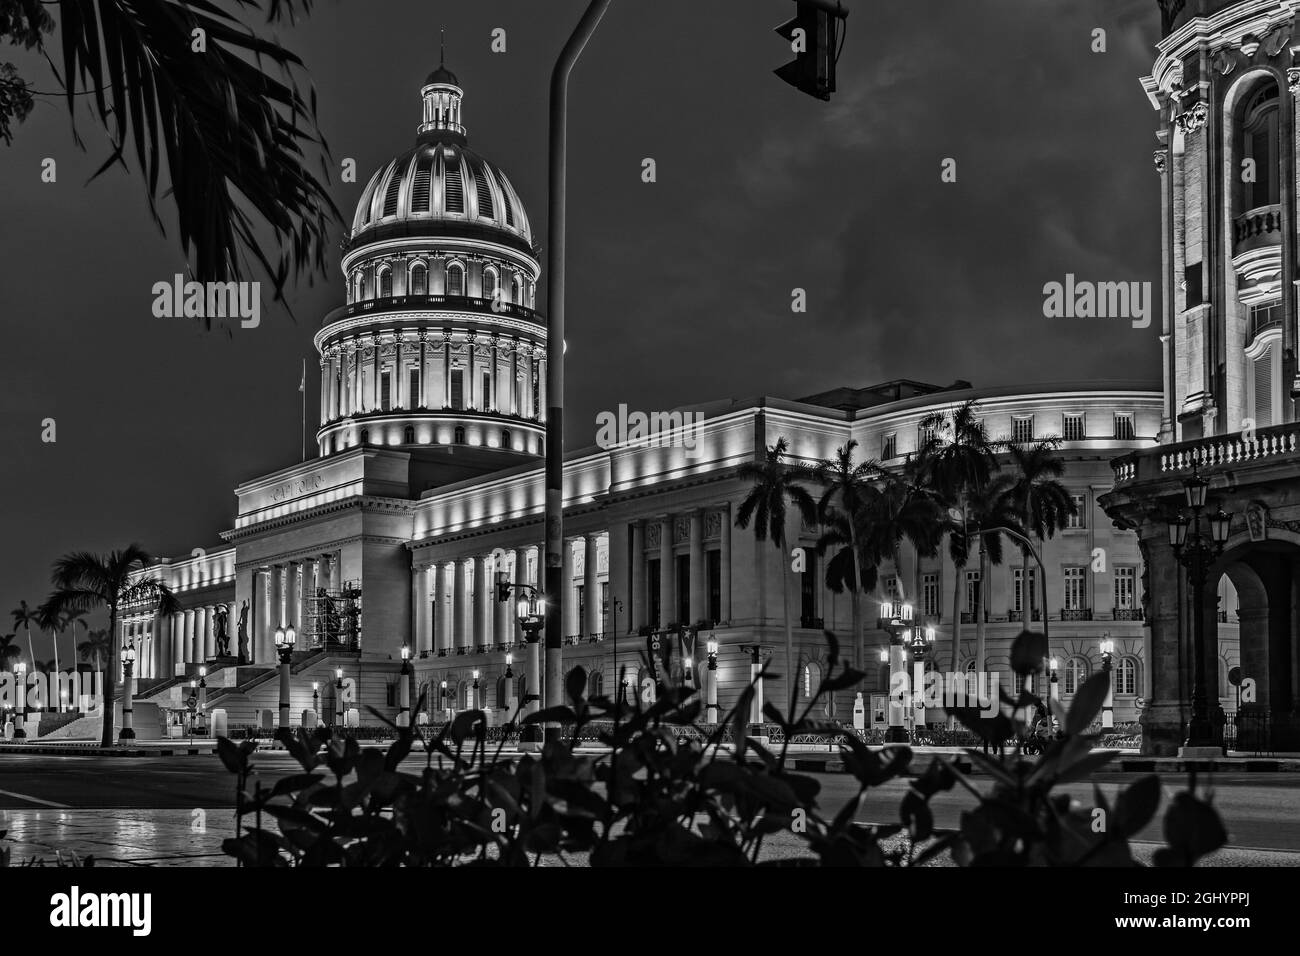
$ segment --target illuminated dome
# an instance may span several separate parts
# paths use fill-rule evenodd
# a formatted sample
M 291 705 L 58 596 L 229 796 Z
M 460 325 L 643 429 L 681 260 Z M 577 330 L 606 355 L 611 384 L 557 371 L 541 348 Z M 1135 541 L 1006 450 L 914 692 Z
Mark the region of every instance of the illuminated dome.
M 459 461 L 475 458 L 503 468 L 543 453 L 546 399 L 546 323 L 534 309 L 541 270 L 527 215 L 506 173 L 468 148 L 461 112 L 463 92 L 454 73 L 440 65 L 421 85 L 422 113 L 415 145 L 379 168 L 361 193 L 340 263 L 346 302 L 326 315 L 313 340 L 320 355 L 322 398 L 317 438 L 322 457 L 366 446 L 400 447 L 426 455 L 454 454 Z
M 425 79 L 421 92 L 424 108 L 416 145 L 380 168 L 362 191 L 352 222 L 349 247 L 393 237 L 419 235 L 462 235 L 468 238 L 491 238 L 530 254 L 534 247 L 528 214 L 504 171 L 468 148 L 460 111 L 463 92 L 454 74 L 441 65 Z

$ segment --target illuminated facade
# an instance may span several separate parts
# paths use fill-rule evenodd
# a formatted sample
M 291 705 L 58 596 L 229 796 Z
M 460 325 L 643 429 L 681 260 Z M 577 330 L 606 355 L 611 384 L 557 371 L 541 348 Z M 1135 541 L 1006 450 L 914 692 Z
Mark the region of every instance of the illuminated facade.
M 526 657 L 512 602 L 497 602 L 492 585 L 499 571 L 512 583 L 537 585 L 543 509 L 544 319 L 532 310 L 540 270 L 525 209 L 502 171 L 467 149 L 456 78 L 442 67 L 425 81 L 417 146 L 378 170 L 361 195 L 342 260 L 348 303 L 327 316 L 313 340 L 322 361 L 319 458 L 243 483 L 225 547 L 162 563 L 155 570 L 175 587 L 185 610 L 165 618 L 146 608 L 129 610 L 122 631 L 137 644 L 140 698 L 179 708 L 200 665 L 207 668 L 207 705 L 225 710 L 231 724 L 254 724 L 277 707 L 275 631 L 292 624 L 299 636 L 292 666 L 292 715 L 317 705 L 327 720 L 336 711 L 335 668 L 346 673 L 345 708 L 368 705 L 395 717 L 401 648 L 411 649 L 413 701 L 423 692 L 430 718 L 478 704 L 498 720 L 520 697 Z M 813 557 L 805 574 L 789 574 L 790 557 L 734 523 L 749 488 L 735 470 L 784 436 L 795 458 L 815 461 L 856 439 L 862 456 L 898 466 L 918 447 L 925 415 L 976 398 L 991 436 L 1024 440 L 1058 434 L 1080 518 L 1045 545 L 1050 630 L 1064 697 L 1101 665 L 1100 639 L 1115 641 L 1116 720 L 1133 720 L 1146 685 L 1141 564 L 1136 535 L 1111 528 L 1096 503 L 1111 485 L 1110 458 L 1154 445 L 1162 426 L 1162 395 L 1143 386 L 1089 384 L 987 389 L 894 382 L 872 388 L 842 388 L 796 401 L 769 397 L 691 405 L 699 423 L 677 429 L 666 415 L 651 443 L 581 449 L 566 454 L 563 584 L 565 667 L 584 666 L 590 693 L 616 694 L 625 668 L 628 694 L 641 690 L 648 630 L 689 629 L 672 640 L 671 674 L 702 684 L 706 640 L 718 640 L 719 697 L 724 710 L 748 681 L 753 647 L 779 664 L 784 638 L 782 587 L 789 587 L 802 689 L 827 668 L 824 627 L 851 647 L 851 600 L 826 588 L 823 560 Z M 946 668 L 954 591 L 965 623 L 957 666 L 973 664 L 976 614 L 986 618 L 988 668 L 1006 673 L 1021 595 L 1018 552 L 983 583 L 958 574 L 946 557 L 903 556 L 900 567 L 882 569 L 880 593 L 865 598 L 870 695 L 886 690 L 875 655 L 887 639 L 873 610 L 891 596 L 910 601 L 939 634 L 936 659 Z M 812 547 L 817 528 L 790 529 L 791 546 Z M 218 656 L 217 618 L 227 621 L 231 656 Z M 784 680 L 771 680 L 769 699 L 787 699 Z M 836 703 L 837 716 L 849 720 L 852 702 L 846 693 Z

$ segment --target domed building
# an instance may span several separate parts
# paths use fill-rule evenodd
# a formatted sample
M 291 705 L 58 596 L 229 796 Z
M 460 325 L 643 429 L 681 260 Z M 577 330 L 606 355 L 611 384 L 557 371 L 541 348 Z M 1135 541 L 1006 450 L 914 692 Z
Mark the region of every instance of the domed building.
M 342 258 L 347 303 L 327 315 L 314 341 L 321 358 L 321 423 L 317 438 L 322 457 L 366 445 L 412 448 L 463 446 L 500 451 L 498 466 L 508 464 L 507 456 L 535 456 L 544 453 L 545 323 L 533 308 L 540 271 L 527 212 L 505 172 L 469 148 L 463 120 L 463 91 L 455 75 L 442 66 L 428 76 L 421 90 L 423 110 L 415 145 L 375 171 L 359 198 Z
M 151 605 L 123 608 L 120 638 L 137 648 L 137 701 L 156 704 L 176 728 L 189 719 L 188 701 L 235 726 L 277 724 L 280 691 L 274 668 L 289 659 L 289 722 L 373 720 L 367 708 L 401 721 L 404 699 L 431 723 L 470 707 L 484 708 L 494 724 L 517 712 L 528 661 L 514 601 L 501 601 L 495 582 L 538 586 L 544 515 L 545 320 L 534 311 L 539 267 L 527 210 L 505 171 L 468 148 L 459 80 L 443 66 L 426 78 L 414 145 L 377 169 L 360 193 L 341 259 L 345 297 L 312 337 L 322 365 L 318 456 L 238 485 L 235 520 L 217 545 L 151 567 L 177 593 L 182 610 L 166 615 Z M 839 387 L 802 398 L 759 396 L 632 413 L 657 424 L 654 440 L 578 447 L 564 454 L 564 540 L 559 592 L 545 597 L 564 606 L 563 666 L 584 668 L 589 695 L 653 695 L 657 677 L 698 687 L 714 677 L 723 714 L 742 693 L 757 658 L 781 653 L 787 609 L 800 666 L 795 691 L 806 696 L 829 667 L 823 629 L 850 636 L 855 612 L 847 595 L 828 587 L 817 527 L 790 528 L 790 540 L 810 555 L 805 574 L 789 574 L 789 560 L 735 521 L 751 486 L 737 471 L 783 437 L 798 460 L 815 461 L 856 440 L 863 455 L 897 468 L 924 443 L 929 414 L 975 400 L 991 435 L 1025 441 L 1059 434 L 1077 518 L 1043 549 L 1048 601 L 1018 562 L 992 568 L 986 581 L 937 556 L 901 555 L 864 606 L 867 722 L 883 729 L 890 665 L 875 662 L 890 640 L 874 611 L 881 600 L 911 600 L 919 620 L 935 629 L 937 658 L 965 675 L 980 664 L 976 619 L 987 625 L 983 668 L 1010 677 L 1010 649 L 1024 611 L 1051 621 L 1051 652 L 1061 660 L 1060 696 L 1068 701 L 1089 674 L 1115 656 L 1115 723 L 1134 721 L 1152 682 L 1145 662 L 1141 555 L 1136 534 L 1111 528 L 1096 503 L 1111 486 L 1110 458 L 1154 446 L 1162 426 L 1161 392 L 1141 383 L 1086 383 L 976 389 L 963 380 L 946 387 L 902 380 L 865 388 Z M 855 700 L 846 692 L 819 715 L 849 720 Z M 785 681 L 771 680 L 768 699 L 789 699 Z M 595 434 L 594 423 L 570 421 L 569 434 Z M 646 669 L 652 641 L 658 649 L 660 673 Z M 1098 548 L 1108 556 L 1105 571 L 1095 572 Z M 1236 652 L 1225 634 L 1224 664 Z

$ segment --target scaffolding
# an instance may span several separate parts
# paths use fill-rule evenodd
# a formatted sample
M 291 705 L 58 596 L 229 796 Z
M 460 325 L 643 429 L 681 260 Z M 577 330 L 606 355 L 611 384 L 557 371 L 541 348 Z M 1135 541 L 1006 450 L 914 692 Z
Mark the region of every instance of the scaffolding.
M 320 588 L 305 601 L 304 630 L 303 637 L 306 647 L 313 649 L 359 651 L 361 647 L 361 589 L 349 582 L 344 582 L 340 590 Z

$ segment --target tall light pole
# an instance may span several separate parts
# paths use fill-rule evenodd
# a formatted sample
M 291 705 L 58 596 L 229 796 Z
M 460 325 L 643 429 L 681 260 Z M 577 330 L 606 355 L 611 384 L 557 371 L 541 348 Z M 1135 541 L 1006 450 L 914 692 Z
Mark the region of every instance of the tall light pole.
M 313 696 L 313 713 L 319 717 L 319 682 L 313 680 L 312 684 Z
M 410 659 L 410 644 L 403 644 L 401 651 L 402 664 L 399 673 L 399 711 L 397 719 L 397 726 L 402 727 L 410 726 L 410 681 L 412 670 Z
M 133 703 L 132 685 L 133 669 L 136 658 L 136 652 L 133 643 L 126 643 L 121 652 L 121 658 L 124 669 L 123 700 L 122 715 L 122 726 L 118 734 L 119 740 L 133 740 L 136 736 L 132 726 Z
M 480 709 L 479 690 L 480 692 L 480 671 L 475 668 L 472 672 L 473 685 L 472 683 L 472 697 L 470 709 Z
M 718 721 L 717 678 L 717 663 L 718 643 L 714 638 L 707 641 L 707 666 L 705 679 L 706 685 L 706 723 L 710 725 L 716 725 Z
M 520 599 L 516 605 L 517 615 L 527 643 L 527 659 L 525 679 L 525 691 L 522 711 L 525 717 L 537 711 L 540 700 L 538 681 L 541 663 L 539 638 L 546 619 L 546 601 L 533 589 L 525 597 Z M 538 750 L 541 746 L 541 732 L 535 723 L 524 727 L 521 733 L 519 746 L 521 750 Z
M 296 643 L 296 631 L 291 623 L 286 627 L 276 629 L 274 640 L 279 656 L 280 671 L 279 690 L 279 726 L 281 730 L 290 730 L 290 668 L 294 647 Z
M 344 723 L 344 703 L 343 696 L 344 692 L 343 671 L 342 667 L 337 667 L 336 672 L 335 695 L 336 699 L 335 712 L 335 728 L 342 728 Z
M 882 661 L 887 660 L 889 665 L 889 704 L 887 708 L 888 725 L 884 741 L 891 743 L 906 742 L 910 739 L 904 722 L 907 680 L 906 667 L 907 645 L 912 639 L 913 608 L 910 604 L 898 602 L 884 602 L 881 606 L 881 614 L 890 637 L 889 647 L 882 651 Z
M 1106 695 L 1102 709 L 1102 728 L 1105 730 L 1114 728 L 1113 703 L 1113 680 L 1111 676 L 1114 644 L 1107 631 L 1099 645 L 1102 656 L 1102 671 L 1106 675 L 1107 683 Z
M 1193 598 L 1193 683 L 1190 720 L 1184 748 L 1214 748 L 1223 753 L 1222 734 L 1210 720 L 1205 659 L 1207 654 L 1204 611 L 1204 590 L 1210 566 L 1221 554 L 1230 532 L 1231 515 L 1219 510 L 1212 516 L 1205 516 L 1208 482 L 1194 469 L 1192 476 L 1184 480 L 1185 501 L 1192 514 L 1191 521 L 1182 513 L 1169 522 L 1169 538 L 1177 559 L 1187 571 Z
M 563 674 L 562 651 L 564 597 L 561 593 L 563 532 L 563 440 L 565 301 L 566 281 L 566 214 L 568 86 L 571 71 L 612 0 L 592 0 L 563 49 L 553 71 L 550 85 L 547 307 L 547 399 L 544 532 L 545 544 L 544 592 L 552 597 L 545 619 L 547 670 L 547 702 L 550 707 L 563 705 Z M 545 729 L 546 739 L 559 739 L 560 726 L 551 722 Z
M 20 718 L 15 729 L 14 739 L 26 739 L 27 735 L 25 728 L 27 713 L 27 691 L 26 687 L 27 667 L 26 662 L 18 661 L 13 666 L 17 691 L 21 702 L 18 711 Z M 101 706 L 111 706 L 111 702 L 104 700 Z
M 1049 664 L 1049 682 L 1050 686 L 1049 695 L 1051 701 L 1059 701 L 1059 692 L 1058 661 L 1056 657 L 1051 657 Z M 1057 718 L 1054 710 L 1049 703 L 1048 709 L 1051 727 L 1055 730 L 1057 723 Z

